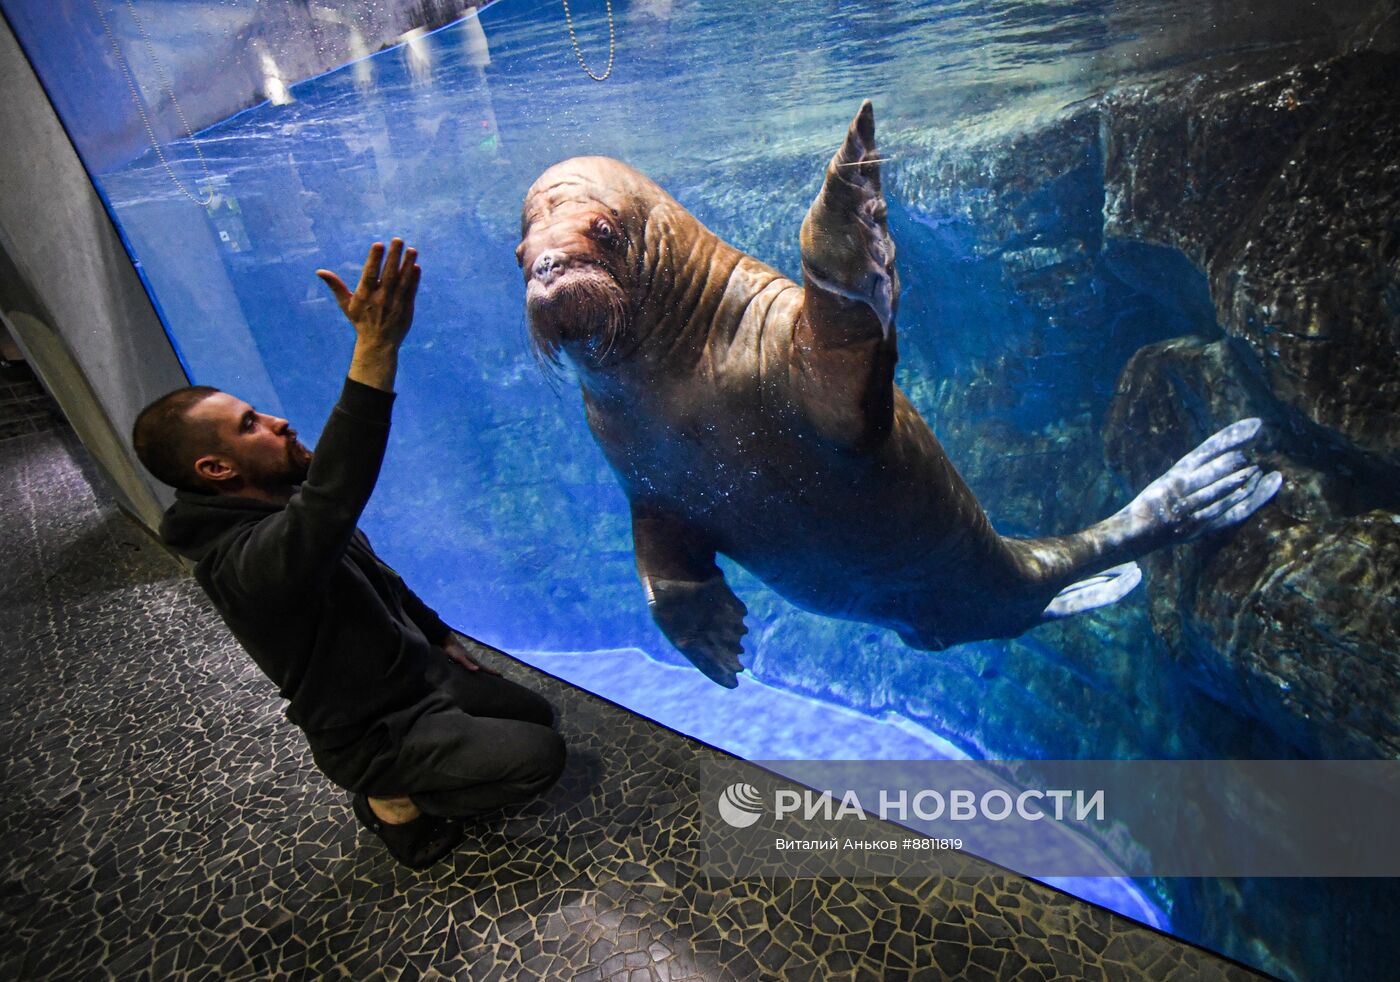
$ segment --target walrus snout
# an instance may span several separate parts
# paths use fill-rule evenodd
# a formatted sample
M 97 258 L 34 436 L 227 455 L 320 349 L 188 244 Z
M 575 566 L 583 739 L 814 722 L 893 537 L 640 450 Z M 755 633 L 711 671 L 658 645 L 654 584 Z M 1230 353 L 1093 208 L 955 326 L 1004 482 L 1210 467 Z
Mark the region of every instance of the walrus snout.
M 531 269 L 531 276 L 543 286 L 549 286 L 563 269 L 567 258 L 564 252 L 556 249 L 543 252 L 535 261 Z
M 547 361 L 557 365 L 562 350 L 569 345 L 574 360 L 597 361 L 613 354 L 628 325 L 628 305 L 625 293 L 608 272 L 597 263 L 572 261 L 567 253 L 561 251 L 546 263 L 550 253 L 541 254 L 530 267 L 531 274 L 526 290 L 526 309 L 529 332 L 536 349 Z

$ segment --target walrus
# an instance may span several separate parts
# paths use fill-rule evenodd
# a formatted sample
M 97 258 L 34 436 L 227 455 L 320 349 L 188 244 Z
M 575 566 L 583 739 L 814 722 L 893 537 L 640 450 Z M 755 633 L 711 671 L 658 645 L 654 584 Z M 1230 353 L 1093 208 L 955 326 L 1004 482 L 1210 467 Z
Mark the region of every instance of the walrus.
M 899 285 L 874 139 L 874 114 L 869 100 L 862 104 L 801 227 L 802 286 L 718 238 L 652 180 L 620 161 L 597 156 L 571 158 L 546 169 L 525 194 L 518 259 L 526 282 L 527 330 L 538 353 L 557 366 L 566 358 L 576 370 L 589 427 L 628 496 L 637 569 L 652 616 L 666 638 L 712 681 L 736 687 L 747 609 L 726 583 L 715 557 L 727 555 L 792 603 L 811 612 L 888 627 L 915 649 L 936 650 L 975 640 L 1013 637 L 1039 624 L 1116 601 L 1139 583 L 1142 554 L 1241 522 L 1273 497 L 1283 479 L 1247 462 L 1240 449 L 1261 427 L 1258 419 L 1243 419 L 1216 432 L 1114 515 L 1083 531 L 1049 538 L 1017 539 L 999 535 L 924 420 L 894 381 Z

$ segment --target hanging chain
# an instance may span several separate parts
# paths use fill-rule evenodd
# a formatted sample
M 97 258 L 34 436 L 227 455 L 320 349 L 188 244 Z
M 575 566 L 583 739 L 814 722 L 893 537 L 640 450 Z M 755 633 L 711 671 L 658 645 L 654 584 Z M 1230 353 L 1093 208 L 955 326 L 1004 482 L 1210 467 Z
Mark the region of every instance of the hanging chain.
M 172 104 L 199 159 L 206 183 L 210 188 L 206 197 L 200 198 L 190 191 L 178 177 L 158 141 L 151 121 L 144 107 L 127 61 L 100 5 L 100 0 L 92 0 L 92 5 L 101 22 L 138 113 L 147 132 L 150 145 L 176 188 L 191 200 L 203 207 L 208 207 L 213 201 L 212 179 L 207 162 L 159 62 L 156 58 L 150 38 L 136 13 L 132 0 L 126 0 L 126 5 L 141 34 L 149 56 L 154 64 L 161 83 Z
M 609 44 L 607 68 L 602 75 L 595 74 L 588 66 L 578 43 L 568 0 L 562 0 L 569 35 L 573 50 L 580 66 L 589 77 L 596 81 L 605 81 L 613 71 L 615 51 L 615 38 L 614 17 L 611 5 L 611 0 L 606 0 L 609 35 Z

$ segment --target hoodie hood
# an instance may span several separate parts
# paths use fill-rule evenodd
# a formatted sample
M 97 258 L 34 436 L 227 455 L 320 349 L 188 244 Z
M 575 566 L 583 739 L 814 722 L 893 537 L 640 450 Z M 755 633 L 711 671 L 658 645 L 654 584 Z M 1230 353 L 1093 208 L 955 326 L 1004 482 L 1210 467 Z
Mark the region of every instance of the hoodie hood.
M 163 516 L 160 528 L 161 541 L 181 555 L 197 563 L 223 535 L 239 526 L 256 523 L 269 514 L 281 511 L 284 506 L 241 496 L 212 494 L 177 491 L 174 502 Z

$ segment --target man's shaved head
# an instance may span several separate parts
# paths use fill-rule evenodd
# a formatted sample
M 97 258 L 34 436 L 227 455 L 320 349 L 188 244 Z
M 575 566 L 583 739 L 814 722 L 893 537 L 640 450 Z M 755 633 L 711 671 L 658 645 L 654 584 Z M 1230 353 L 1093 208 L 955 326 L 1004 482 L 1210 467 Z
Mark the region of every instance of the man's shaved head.
M 213 489 L 195 472 L 194 463 L 201 456 L 218 450 L 219 439 L 214 426 L 206 422 L 191 420 L 188 415 L 192 408 L 220 390 L 207 386 L 192 386 L 176 390 L 154 401 L 138 415 L 133 428 L 133 446 L 140 461 L 154 477 L 166 484 L 184 491 L 207 492 Z

